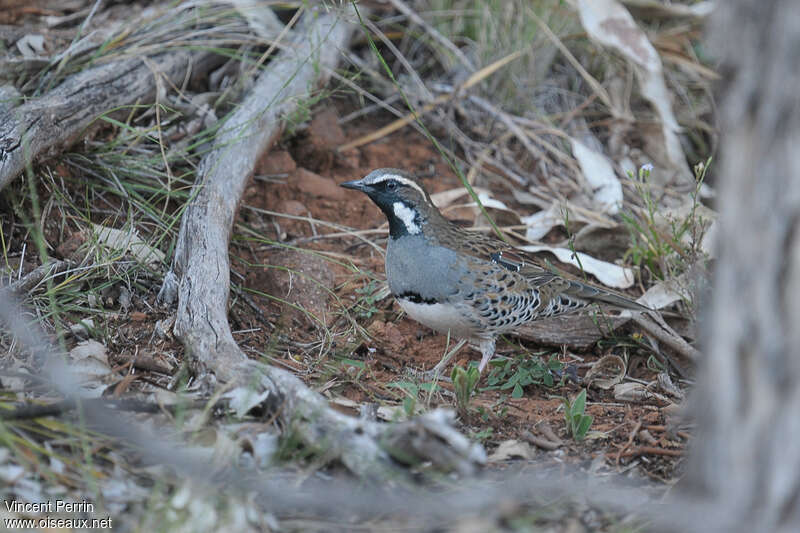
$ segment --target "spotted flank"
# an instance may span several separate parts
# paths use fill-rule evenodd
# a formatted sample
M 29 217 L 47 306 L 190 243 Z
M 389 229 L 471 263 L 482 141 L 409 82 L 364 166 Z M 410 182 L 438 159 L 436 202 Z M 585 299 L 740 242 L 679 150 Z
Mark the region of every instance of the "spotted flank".
M 587 306 L 588 302 L 582 300 L 570 298 L 569 296 L 562 294 L 554 298 L 547 307 L 546 309 L 543 309 L 540 316 L 545 317 L 552 317 L 572 312 Z
M 472 302 L 477 315 L 483 327 L 499 334 L 526 323 L 539 317 L 541 303 L 538 291 L 534 290 L 528 290 L 521 292 L 515 292 L 509 291 L 485 294 L 472 293 L 467 300 Z

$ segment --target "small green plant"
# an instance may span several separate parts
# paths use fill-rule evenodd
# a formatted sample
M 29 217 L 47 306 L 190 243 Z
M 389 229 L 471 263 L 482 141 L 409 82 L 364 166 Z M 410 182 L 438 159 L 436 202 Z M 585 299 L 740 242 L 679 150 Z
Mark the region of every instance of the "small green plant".
M 630 233 L 631 243 L 625 257 L 641 268 L 645 267 L 656 278 L 662 280 L 675 277 L 685 271 L 688 266 L 696 263 L 701 254 L 700 245 L 710 222 L 702 216 L 702 207 L 699 200 L 699 193 L 711 160 L 696 165 L 694 169 L 696 184 L 695 190 L 691 193 L 692 203 L 688 210 L 681 214 L 674 215 L 662 212 L 662 208 L 652 194 L 649 182 L 652 165 L 645 165 L 640 168 L 636 175 L 630 174 L 634 188 L 644 207 L 641 215 L 630 213 L 620 213 Z
M 583 389 L 574 399 L 571 403 L 568 398 L 563 398 L 565 409 L 565 418 L 567 430 L 574 440 L 579 441 L 584 439 L 593 421 L 593 416 L 584 414 L 586 399 L 586 389 Z
M 492 362 L 492 369 L 487 379 L 488 386 L 483 390 L 505 390 L 512 389 L 511 397 L 516 399 L 522 397 L 524 387 L 533 384 L 542 384 L 551 388 L 556 382 L 554 375 L 559 375 L 564 366 L 555 356 L 551 356 L 546 362 L 540 357 L 523 354 L 515 358 L 504 361 L 500 360 Z
M 479 431 L 471 433 L 469 436 L 471 441 L 483 442 L 487 440 L 493 436 L 494 431 L 492 427 L 486 427 Z
M 459 366 L 455 366 L 451 374 L 451 378 L 453 383 L 458 410 L 461 412 L 465 412 L 469 404 L 470 399 L 480 377 L 478 370 L 475 366 L 470 366 L 466 369 Z
M 433 383 L 423 383 L 419 384 L 414 382 L 406 381 L 400 381 L 389 383 L 389 387 L 397 388 L 403 391 L 404 395 L 403 401 L 402 403 L 404 412 L 408 417 L 412 417 L 415 413 L 418 399 L 420 392 L 428 392 L 435 391 L 438 385 Z
M 380 310 L 377 307 L 378 295 L 381 289 L 378 282 L 376 280 L 372 280 L 364 286 L 356 289 L 356 292 L 359 296 L 356 313 L 358 317 L 367 319 L 370 318 Z
M 366 365 L 363 361 L 347 358 L 342 358 L 340 361 L 343 373 L 351 376 L 353 382 L 358 382 L 366 371 Z M 351 367 L 357 370 L 353 373 L 347 371 L 347 367 Z

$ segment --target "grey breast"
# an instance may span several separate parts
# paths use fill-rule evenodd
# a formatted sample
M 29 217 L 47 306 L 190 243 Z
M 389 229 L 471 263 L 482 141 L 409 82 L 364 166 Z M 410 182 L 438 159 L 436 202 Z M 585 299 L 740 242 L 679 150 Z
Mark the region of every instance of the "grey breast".
M 395 296 L 410 293 L 416 294 L 426 300 L 434 300 L 438 302 L 445 302 L 459 292 L 461 284 L 467 270 L 454 251 L 440 246 L 431 245 L 423 235 L 406 235 L 397 239 L 390 239 L 387 247 L 386 262 L 386 273 L 390 289 Z

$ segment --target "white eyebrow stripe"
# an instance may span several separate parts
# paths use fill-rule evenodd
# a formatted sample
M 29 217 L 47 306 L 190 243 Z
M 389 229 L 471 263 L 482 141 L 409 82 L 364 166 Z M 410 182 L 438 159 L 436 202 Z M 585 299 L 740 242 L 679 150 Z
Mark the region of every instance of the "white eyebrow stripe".
M 414 181 L 396 174 L 383 174 L 373 181 L 372 180 L 372 184 L 378 183 L 392 179 L 398 182 L 409 186 L 415 189 L 425 198 L 426 196 L 425 191 Z

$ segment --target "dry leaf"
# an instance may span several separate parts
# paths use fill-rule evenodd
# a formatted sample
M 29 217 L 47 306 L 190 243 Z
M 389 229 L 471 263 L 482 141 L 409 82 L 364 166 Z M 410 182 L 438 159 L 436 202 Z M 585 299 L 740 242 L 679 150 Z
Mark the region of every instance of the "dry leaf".
M 442 209 L 450 205 L 463 196 L 467 196 L 470 194 L 465 187 L 460 187 L 439 192 L 431 195 L 431 199 L 433 203 L 437 208 Z M 484 188 L 473 187 L 473 189 L 479 196 L 483 194 L 488 196 L 490 192 Z
M 626 367 L 625 362 L 621 357 L 612 354 L 604 356 L 594 363 L 585 375 L 583 380 L 587 386 L 592 385 L 605 390 L 609 389 L 620 383 L 626 375 Z
M 627 10 L 616 0 L 577 0 L 576 5 L 580 15 L 581 23 L 591 38 L 604 46 L 615 49 L 635 65 L 640 84 L 641 93 L 652 105 L 661 119 L 661 128 L 664 139 L 665 154 L 672 168 L 679 171 L 683 179 L 691 179 L 678 135 L 680 128 L 673 111 L 668 90 L 664 79 L 662 62 L 655 48 Z
M 70 367 L 73 371 L 75 376 L 79 376 L 83 380 L 81 386 L 87 398 L 98 398 L 108 386 L 101 379 L 111 373 L 107 357 L 106 346 L 94 340 L 82 341 L 68 353 L 72 360 Z
M 630 7 L 646 13 L 650 17 L 674 18 L 677 17 L 689 17 L 702 19 L 710 15 L 716 6 L 716 2 L 709 0 L 700 1 L 689 5 L 678 3 L 665 2 L 662 0 L 626 0 L 626 4 Z
M 617 214 L 623 203 L 623 195 L 622 186 L 616 175 L 611 162 L 601 153 L 594 150 L 585 144 L 574 138 L 571 138 L 572 151 L 581 168 L 583 174 L 593 193 L 593 203 L 604 212 L 612 215 Z
M 108 360 L 105 345 L 94 340 L 86 340 L 88 341 L 79 342 L 69 353 L 70 357 L 76 361 L 80 361 L 88 359 L 93 359 L 100 363 L 108 370 Z
M 242 418 L 254 407 L 262 403 L 270 395 L 268 390 L 256 394 L 255 390 L 249 387 L 237 387 L 226 393 L 222 398 L 228 398 L 230 407 L 234 410 L 237 418 Z
M 134 229 L 126 230 L 122 230 L 106 227 L 101 225 L 93 224 L 93 229 L 95 236 L 100 243 L 108 247 L 121 253 L 129 253 L 139 261 L 143 263 L 151 265 L 161 263 L 165 260 L 165 254 L 159 250 L 150 246 L 139 237 L 138 233 Z
M 564 217 L 561 209 L 557 203 L 552 203 L 548 209 L 540 211 L 532 215 L 521 218 L 522 223 L 526 224 L 526 239 L 533 241 L 537 241 L 544 237 L 552 228 L 563 225 L 564 221 Z
M 599 281 L 604 285 L 614 288 L 621 289 L 631 287 L 635 281 L 632 269 L 622 267 L 594 258 L 585 253 L 579 252 L 574 253 L 570 250 L 566 248 L 560 248 L 541 245 L 529 245 L 520 247 L 523 251 L 534 252 L 547 251 L 553 253 L 561 262 L 571 264 L 594 276 Z
M 27 59 L 33 58 L 40 56 L 46 55 L 46 51 L 44 45 L 44 36 L 37 34 L 28 34 L 20 38 L 16 43 L 16 45 L 23 57 Z
M 650 396 L 644 385 L 634 382 L 618 383 L 614 388 L 614 396 L 615 400 L 620 401 L 636 402 L 648 399 Z
M 660 281 L 648 289 L 645 294 L 640 297 L 637 302 L 652 309 L 661 309 L 668 306 L 677 301 L 681 300 L 689 295 L 682 294 L 683 290 L 679 283 L 685 283 L 685 276 L 681 275 L 675 280 Z
M 530 446 L 527 442 L 515 440 L 507 440 L 500 443 L 497 449 L 489 456 L 488 461 L 491 462 L 498 462 L 516 458 L 520 458 L 528 460 L 533 458 L 535 454 L 535 449 Z

